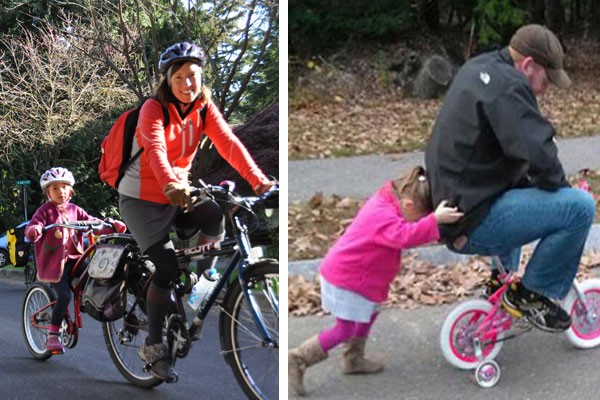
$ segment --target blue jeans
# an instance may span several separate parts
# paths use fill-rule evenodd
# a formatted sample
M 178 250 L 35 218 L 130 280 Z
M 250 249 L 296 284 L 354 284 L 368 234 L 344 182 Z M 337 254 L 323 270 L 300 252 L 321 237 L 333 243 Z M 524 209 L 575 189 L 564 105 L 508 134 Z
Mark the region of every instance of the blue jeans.
M 575 277 L 588 233 L 593 221 L 595 206 L 593 198 L 586 192 L 580 189 L 564 188 L 554 191 L 547 191 L 533 188 L 508 190 L 494 202 L 488 215 L 476 229 L 468 236 L 466 244 L 459 250 L 451 249 L 464 254 L 477 254 L 487 256 L 498 256 L 503 264 L 511 270 L 517 270 L 521 246 L 540 239 L 526 268 L 522 283 L 527 289 L 553 299 L 563 299 L 567 294 Z

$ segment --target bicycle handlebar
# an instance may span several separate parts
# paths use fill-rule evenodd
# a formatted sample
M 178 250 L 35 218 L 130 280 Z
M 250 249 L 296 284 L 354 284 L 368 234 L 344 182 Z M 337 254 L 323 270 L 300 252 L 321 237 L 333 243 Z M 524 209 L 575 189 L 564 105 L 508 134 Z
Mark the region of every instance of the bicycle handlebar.
M 88 221 L 72 221 L 65 223 L 56 223 L 47 225 L 42 228 L 46 231 L 48 230 L 57 227 L 67 228 L 70 229 L 84 231 L 84 230 L 97 229 L 104 227 L 112 227 L 111 224 L 101 220 L 92 220 Z
M 278 208 L 279 183 L 277 183 L 266 192 L 258 196 L 251 196 L 243 197 L 232 191 L 226 187 L 215 185 L 205 185 L 199 188 L 195 187 L 191 187 L 190 195 L 193 196 L 214 198 L 214 195 L 225 195 L 231 204 L 241 206 L 245 208 L 251 208 L 257 204 L 264 203 L 266 208 Z

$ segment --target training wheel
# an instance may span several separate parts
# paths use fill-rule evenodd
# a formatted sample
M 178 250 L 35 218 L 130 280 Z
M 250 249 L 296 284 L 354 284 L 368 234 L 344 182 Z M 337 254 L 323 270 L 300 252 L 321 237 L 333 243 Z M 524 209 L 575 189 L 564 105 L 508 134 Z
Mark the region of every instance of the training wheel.
M 496 362 L 492 360 L 487 360 L 478 365 L 475 371 L 475 378 L 478 385 L 483 388 L 490 388 L 496 385 L 500 377 L 500 367 Z

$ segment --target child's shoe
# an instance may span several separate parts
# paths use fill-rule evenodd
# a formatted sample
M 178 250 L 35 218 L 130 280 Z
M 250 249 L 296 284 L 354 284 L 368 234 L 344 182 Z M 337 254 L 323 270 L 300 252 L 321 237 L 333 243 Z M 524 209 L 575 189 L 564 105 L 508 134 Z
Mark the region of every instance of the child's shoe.
M 526 317 L 529 322 L 538 329 L 549 332 L 562 332 L 568 329 L 571 323 L 571 318 L 567 312 L 559 305 L 550 299 L 542 295 L 531 291 L 524 287 L 521 282 L 517 282 L 510 285 L 503 295 L 503 304 L 509 313 L 514 316 L 522 315 Z
M 365 349 L 367 338 L 365 337 L 354 337 L 347 342 L 347 350 L 343 353 L 342 364 L 342 372 L 345 374 L 368 374 L 381 372 L 384 368 L 384 364 L 381 360 L 365 358 Z
M 321 361 L 325 360 L 328 356 L 321 346 L 318 339 L 318 335 L 315 335 L 301 344 L 297 348 L 293 349 L 288 352 L 288 378 L 290 385 L 297 395 L 302 396 L 306 394 L 303 382 L 304 373 L 307 368 Z
M 65 350 L 63 345 L 58 334 L 49 334 L 47 338 L 46 344 L 46 348 L 49 353 L 53 355 L 56 355 L 63 354 Z

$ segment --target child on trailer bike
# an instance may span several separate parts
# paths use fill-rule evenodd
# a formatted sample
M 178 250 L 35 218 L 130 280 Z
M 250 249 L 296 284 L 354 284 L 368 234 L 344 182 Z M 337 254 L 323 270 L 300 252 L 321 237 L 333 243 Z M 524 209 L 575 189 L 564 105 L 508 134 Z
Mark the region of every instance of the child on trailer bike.
M 401 250 L 439 240 L 438 224 L 455 222 L 463 215 L 454 207 L 447 207 L 445 201 L 441 201 L 433 213 L 430 199 L 428 182 L 423 167 L 416 167 L 409 175 L 401 179 L 387 182 L 364 205 L 346 231 L 329 251 L 320 267 L 321 281 L 322 307 L 336 317 L 335 325 L 310 338 L 288 353 L 289 382 L 293 390 L 299 395 L 305 395 L 303 379 L 306 368 L 326 359 L 329 351 L 345 341 L 348 345 L 343 357 L 342 372 L 346 374 L 376 373 L 384 368 L 383 361 L 365 358 L 365 346 L 369 332 L 378 314 L 378 305 L 388 297 L 390 284 L 399 270 Z
M 481 55 L 470 60 L 461 67 L 449 89 L 436 119 L 425 156 L 434 202 L 444 198 L 466 214 L 458 223 L 440 225 L 441 238 L 450 249 L 459 253 L 498 256 L 504 266 L 512 270 L 518 269 L 521 246 L 539 239 L 521 281 L 514 284 L 503 294 L 504 305 L 516 316 L 525 316 L 537 328 L 552 332 L 566 331 L 572 322 L 569 314 L 555 301 L 565 298 L 575 277 L 588 233 L 593 221 L 595 206 L 592 197 L 583 190 L 569 187 L 554 141 L 555 129 L 539 110 L 535 96 L 544 94 L 549 82 L 561 88 L 569 87 L 571 81 L 563 69 L 563 50 L 557 37 L 547 28 L 534 24 L 521 27 L 513 36 L 508 47 Z M 499 286 L 498 272 L 494 270 L 486 290 L 489 295 Z
M 65 168 L 55 167 L 44 172 L 40 179 L 40 186 L 47 198 L 46 202 L 37 209 L 24 232 L 29 241 L 34 243 L 37 268 L 37 277 L 39 281 L 51 283 L 56 295 L 56 303 L 53 308 L 46 346 L 48 351 L 52 354 L 64 354 L 64 347 L 60 340 L 60 326 L 69 306 L 72 297 L 69 285 L 69 277 L 73 267 L 83 253 L 83 237 L 81 233 L 68 229 L 57 227 L 44 232 L 44 226 L 57 223 L 66 223 L 70 221 L 87 221 L 96 219 L 88 214 L 85 210 L 71 202 L 74 193 L 73 188 L 75 180 L 71 172 Z M 114 227 L 98 229 L 95 233 L 100 234 L 117 232 L 122 233 L 126 231 L 126 227 L 122 222 L 115 220 L 106 220 Z

